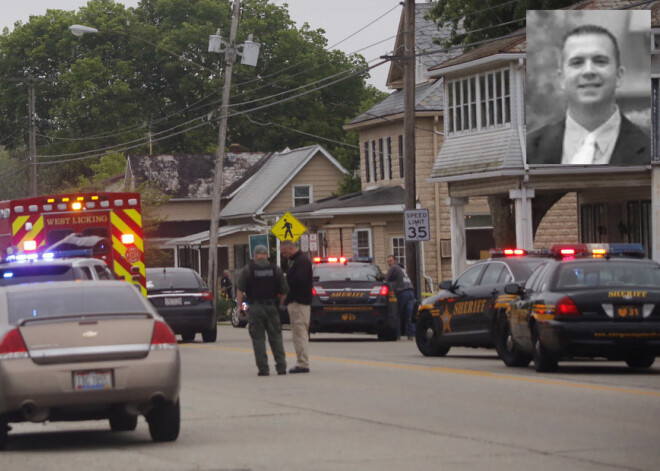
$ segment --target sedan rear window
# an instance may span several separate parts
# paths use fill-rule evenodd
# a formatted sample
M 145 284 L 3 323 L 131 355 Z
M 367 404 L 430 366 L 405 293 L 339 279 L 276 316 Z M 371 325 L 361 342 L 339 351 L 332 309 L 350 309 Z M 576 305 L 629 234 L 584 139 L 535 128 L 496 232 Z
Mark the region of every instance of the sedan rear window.
M 562 265 L 559 270 L 556 280 L 556 290 L 579 288 L 622 287 L 656 287 L 660 285 L 660 267 L 654 264 L 617 261 L 604 261 L 600 263 L 573 263 Z
M 141 313 L 149 312 L 139 293 L 130 285 L 112 287 L 113 289 L 90 287 L 82 283 L 78 289 L 44 289 L 14 292 L 7 292 L 7 304 L 10 324 L 16 324 L 23 319 L 66 316 L 112 314 Z
M 378 267 L 374 265 L 346 265 L 340 264 L 336 265 L 324 264 L 314 266 L 313 273 L 314 280 L 319 282 L 330 281 L 376 281 L 379 275 L 382 275 Z
M 38 266 L 30 265 L 0 268 L 0 286 L 6 286 L 24 283 L 28 283 L 48 281 L 63 281 L 75 279 L 74 271 L 72 267 L 67 265 L 40 265 Z
M 205 286 L 200 277 L 193 270 L 147 270 L 147 289 L 172 289 L 199 289 Z

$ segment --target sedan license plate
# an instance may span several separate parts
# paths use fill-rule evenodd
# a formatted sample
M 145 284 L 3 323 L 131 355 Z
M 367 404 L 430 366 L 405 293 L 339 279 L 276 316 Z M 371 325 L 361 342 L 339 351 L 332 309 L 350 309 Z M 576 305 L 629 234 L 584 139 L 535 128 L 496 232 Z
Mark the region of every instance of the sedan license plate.
M 165 306 L 180 306 L 184 303 L 182 303 L 182 298 L 180 297 L 167 297 L 165 298 L 164 299 L 165 303 L 164 301 Z
M 101 370 L 97 371 L 81 371 L 73 373 L 74 390 L 86 390 L 109 389 L 113 387 L 112 380 L 112 370 Z
M 620 305 L 616 307 L 616 317 L 620 319 L 639 319 L 642 317 L 640 307 L 631 305 Z

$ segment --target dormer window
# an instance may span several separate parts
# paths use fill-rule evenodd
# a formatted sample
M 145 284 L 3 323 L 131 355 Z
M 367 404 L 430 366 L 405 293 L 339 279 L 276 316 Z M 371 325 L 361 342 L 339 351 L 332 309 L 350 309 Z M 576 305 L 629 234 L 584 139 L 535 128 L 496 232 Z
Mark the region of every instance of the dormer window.
M 495 71 L 478 74 L 469 77 L 447 81 L 446 90 L 446 108 L 447 112 L 446 131 L 450 134 L 458 134 L 469 132 L 490 130 L 509 126 L 511 118 L 510 104 L 510 73 L 508 68 Z

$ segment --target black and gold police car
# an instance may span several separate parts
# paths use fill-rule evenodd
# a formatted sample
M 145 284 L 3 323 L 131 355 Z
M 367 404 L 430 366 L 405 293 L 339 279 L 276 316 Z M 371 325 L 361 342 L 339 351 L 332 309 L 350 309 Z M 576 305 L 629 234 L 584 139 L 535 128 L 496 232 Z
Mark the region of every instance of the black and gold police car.
M 369 259 L 360 259 L 348 260 L 343 257 L 329 257 L 325 258 L 315 257 L 313 261 L 313 298 L 311 308 L 310 333 L 328 332 L 339 333 L 362 333 L 377 334 L 380 340 L 397 340 L 397 326 L 396 297 L 384 280 L 384 276 L 378 266 Z
M 514 281 L 523 282 L 538 265 L 548 262 L 547 257 L 540 257 L 519 249 L 507 249 L 503 250 L 490 250 L 491 258 L 474 264 L 464 272 L 454 281 L 449 280 L 441 282 L 439 292 L 423 301 L 416 314 L 416 343 L 419 350 L 425 356 L 445 356 L 452 346 L 460 346 L 490 348 L 494 347 L 494 326 L 497 312 L 504 311 L 514 296 L 503 292 L 505 285 Z
M 643 247 L 638 244 L 614 244 L 608 245 L 576 244 L 571 246 L 555 246 L 551 249 L 552 259 L 542 267 L 538 267 L 523 285 L 516 283 L 505 286 L 506 292 L 517 296 L 497 322 L 496 347 L 501 358 L 507 366 L 526 366 L 533 360 L 536 372 L 556 371 L 559 360 L 584 357 L 602 357 L 609 360 L 623 360 L 632 368 L 649 368 L 660 353 L 660 264 L 643 258 Z

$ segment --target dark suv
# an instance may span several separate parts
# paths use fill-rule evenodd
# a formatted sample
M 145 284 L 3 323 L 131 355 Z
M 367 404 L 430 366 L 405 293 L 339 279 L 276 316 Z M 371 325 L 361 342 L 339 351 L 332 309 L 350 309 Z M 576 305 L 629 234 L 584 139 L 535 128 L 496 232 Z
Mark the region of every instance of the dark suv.
M 311 308 L 310 333 L 321 332 L 363 332 L 375 334 L 382 340 L 396 340 L 397 315 L 396 310 L 396 297 L 384 281 L 384 277 L 378 266 L 370 262 L 354 262 L 339 258 L 330 257 L 325 259 L 315 258 L 313 268 L 313 298 Z
M 146 268 L 146 277 L 147 297 L 176 334 L 180 334 L 184 342 L 190 342 L 194 340 L 196 333 L 201 332 L 204 342 L 215 342 L 217 335 L 217 319 L 214 309 L 214 299 L 213 294 L 199 275 L 193 270 L 188 268 L 160 267 L 160 268 Z

